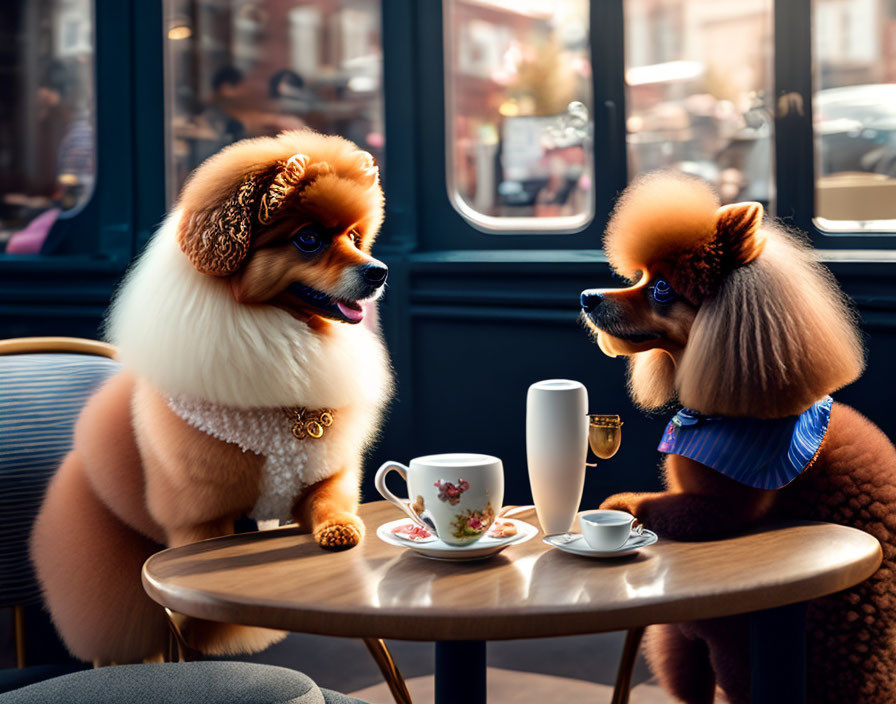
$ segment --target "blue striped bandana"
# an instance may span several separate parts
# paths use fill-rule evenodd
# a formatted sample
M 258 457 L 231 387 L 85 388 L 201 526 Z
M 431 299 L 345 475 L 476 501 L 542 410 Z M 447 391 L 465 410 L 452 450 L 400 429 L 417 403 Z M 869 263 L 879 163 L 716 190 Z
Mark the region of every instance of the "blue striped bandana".
M 790 483 L 809 465 L 819 450 L 827 430 L 833 401 L 829 395 L 799 415 L 776 419 L 762 419 L 716 416 L 704 416 L 690 409 L 681 409 L 667 426 L 658 448 L 660 452 L 684 456 L 708 466 L 741 483 L 758 489 L 778 489 Z

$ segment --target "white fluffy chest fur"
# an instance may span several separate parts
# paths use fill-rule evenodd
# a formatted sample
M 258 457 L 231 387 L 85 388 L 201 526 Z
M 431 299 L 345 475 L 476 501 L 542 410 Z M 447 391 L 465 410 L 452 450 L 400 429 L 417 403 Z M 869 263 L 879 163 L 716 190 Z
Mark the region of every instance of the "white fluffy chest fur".
M 180 417 L 192 426 L 220 440 L 237 445 L 245 452 L 253 452 L 266 458 L 262 467 L 258 501 L 248 515 L 255 520 L 288 520 L 291 516 L 291 509 L 303 489 L 330 476 L 340 466 L 341 454 L 335 446 L 332 433 L 327 433 L 321 438 L 296 439 L 291 432 L 292 422 L 281 409 L 236 409 L 182 396 L 169 399 L 169 407 Z
M 323 335 L 275 306 L 238 304 L 232 297 L 228 280 L 198 273 L 180 249 L 176 239 L 179 210 L 170 214 L 124 281 L 115 298 L 107 324 L 107 336 L 119 349 L 122 362 L 168 396 L 185 396 L 235 408 L 263 408 L 302 406 L 310 408 L 382 407 L 392 387 L 385 348 L 377 335 L 362 325 L 331 324 Z

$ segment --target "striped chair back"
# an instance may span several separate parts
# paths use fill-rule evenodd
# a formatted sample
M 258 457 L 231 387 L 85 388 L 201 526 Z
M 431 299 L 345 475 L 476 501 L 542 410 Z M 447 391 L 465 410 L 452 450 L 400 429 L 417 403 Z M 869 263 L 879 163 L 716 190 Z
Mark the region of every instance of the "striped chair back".
M 37 604 L 42 600 L 27 553 L 31 527 L 40 507 L 47 484 L 72 445 L 74 427 L 83 404 L 101 383 L 122 368 L 119 363 L 109 358 L 87 354 L 50 353 L 0 355 L 0 607 Z

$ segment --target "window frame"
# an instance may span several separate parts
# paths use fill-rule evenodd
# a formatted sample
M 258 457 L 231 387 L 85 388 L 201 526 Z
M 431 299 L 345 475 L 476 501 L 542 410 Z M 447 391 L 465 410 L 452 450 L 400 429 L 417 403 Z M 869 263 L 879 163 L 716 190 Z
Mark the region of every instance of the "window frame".
M 464 200 L 454 180 L 454 124 L 447 118 L 449 107 L 452 117 L 456 114 L 456 90 L 451 78 L 452 72 L 444 61 L 445 34 L 453 23 L 456 10 L 456 3 L 463 0 L 442 0 L 443 26 L 443 65 L 445 69 L 443 77 L 445 108 L 445 184 L 449 200 L 456 211 L 475 229 L 486 234 L 500 236 L 510 234 L 530 235 L 548 232 L 552 234 L 574 234 L 586 230 L 596 215 L 593 189 L 588 193 L 587 208 L 583 213 L 571 215 L 539 217 L 535 216 L 496 216 L 480 212 Z M 596 155 L 592 146 L 590 157 L 591 161 L 592 179 L 595 169 Z M 589 118 L 593 123 L 594 117 L 592 108 Z M 592 9 L 589 3 L 589 18 Z
M 443 12 L 440 4 L 398 0 L 381 0 L 388 174 L 384 174 L 387 214 L 381 246 L 405 250 L 594 250 L 599 242 L 617 194 L 627 185 L 623 24 L 623 0 L 591 0 L 590 15 L 594 141 L 594 218 L 583 230 L 573 233 L 485 233 L 472 226 L 452 205 L 445 180 L 447 168 Z M 165 214 L 163 40 L 161 6 L 136 0 L 94 0 L 97 179 L 90 198 L 66 222 L 57 253 L 50 255 L 0 255 L 0 272 L 68 272 L 68 279 L 120 274 L 149 238 Z M 803 103 L 803 112 L 775 113 L 776 216 L 809 234 L 815 246 L 821 249 L 896 249 L 892 233 L 824 232 L 814 223 L 815 167 L 812 122 L 812 0 L 776 0 L 773 6 L 775 99 L 794 93 Z
M 161 94 L 161 10 L 139 0 L 94 0 L 92 6 L 94 21 L 95 162 L 96 172 L 93 190 L 83 204 L 60 216 L 45 245 L 45 254 L 28 255 L 0 254 L 0 272 L 27 272 L 52 274 L 64 270 L 69 280 L 121 274 L 150 235 L 164 212 L 164 171 L 158 157 L 163 129 Z
M 417 185 L 420 222 L 418 245 L 421 250 L 592 249 L 598 245 L 616 196 L 626 183 L 626 166 L 624 156 L 624 82 L 622 37 L 617 33 L 602 36 L 607 26 L 621 26 L 622 0 L 591 1 L 589 22 L 593 105 L 589 107 L 594 124 L 594 165 L 593 218 L 581 229 L 541 233 L 516 230 L 493 232 L 477 228 L 456 209 L 449 194 L 448 126 L 446 113 L 445 30 L 443 7 L 435 3 L 409 3 L 408 10 L 414 13 L 415 36 L 414 42 L 418 59 L 415 76 L 417 88 L 416 109 L 418 164 L 423 174 Z M 387 86 L 386 103 L 387 126 L 393 114 L 389 109 L 389 102 L 393 97 Z M 387 162 L 391 165 L 390 144 L 395 144 L 386 134 Z M 385 180 L 389 184 L 395 176 L 391 169 Z M 386 44 L 383 51 L 387 56 L 393 46 Z M 394 3 L 384 0 L 384 8 Z
M 815 84 L 813 45 L 812 0 L 774 0 L 775 64 L 775 140 L 777 199 L 777 216 L 785 222 L 809 234 L 813 245 L 819 249 L 843 250 L 896 249 L 896 232 L 828 231 L 821 229 L 815 221 L 815 201 L 816 167 L 813 122 L 813 99 Z M 782 102 L 803 107 L 782 111 Z
M 425 250 L 593 249 L 598 246 L 617 195 L 628 183 L 626 147 L 625 110 L 623 0 L 591 0 L 590 24 L 594 134 L 594 219 L 583 229 L 574 233 L 488 232 L 474 226 L 456 210 L 449 195 L 446 96 L 444 57 L 444 12 L 440 5 L 397 2 L 414 15 L 417 64 L 411 76 L 417 89 L 415 117 L 418 138 L 414 148 L 422 175 L 415 188 L 420 217 L 419 248 Z M 878 232 L 824 231 L 815 222 L 815 161 L 812 102 L 814 80 L 812 44 L 812 0 L 774 0 L 773 5 L 774 137 L 775 215 L 788 225 L 807 233 L 816 249 L 896 249 L 896 233 Z M 386 94 L 387 131 L 390 121 L 399 118 L 388 104 L 397 99 L 394 89 Z M 803 108 L 784 113 L 777 107 L 794 95 Z M 386 150 L 402 149 L 393 139 L 387 139 Z M 388 43 L 384 47 L 385 64 L 394 47 Z M 396 0 L 384 0 L 384 8 L 395 7 Z M 408 132 L 391 130 L 401 136 Z M 396 179 L 394 171 L 386 178 Z

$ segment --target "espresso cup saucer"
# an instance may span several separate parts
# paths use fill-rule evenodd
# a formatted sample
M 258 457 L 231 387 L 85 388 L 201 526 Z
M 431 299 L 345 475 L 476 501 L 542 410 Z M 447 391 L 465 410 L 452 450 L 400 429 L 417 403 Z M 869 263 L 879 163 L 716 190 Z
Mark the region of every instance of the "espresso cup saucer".
M 409 519 L 403 518 L 380 525 L 376 532 L 378 538 L 388 544 L 408 549 L 417 554 L 432 559 L 456 562 L 487 559 L 497 554 L 509 546 L 526 542 L 534 537 L 539 532 L 535 526 L 520 520 L 500 518 L 500 522 L 513 524 L 517 529 L 517 534 L 503 538 L 495 538 L 485 535 L 474 543 L 463 546 L 450 545 L 437 538 L 421 542 L 416 542 L 392 533 L 395 528 L 412 523 Z
M 586 557 L 607 558 L 620 557 L 633 554 L 642 548 L 655 544 L 659 538 L 654 532 L 645 529 L 642 534 L 632 533 L 623 545 L 614 550 L 597 550 L 588 545 L 581 534 L 574 534 L 570 541 L 565 534 L 555 534 L 544 536 L 543 543 L 569 553 Z

